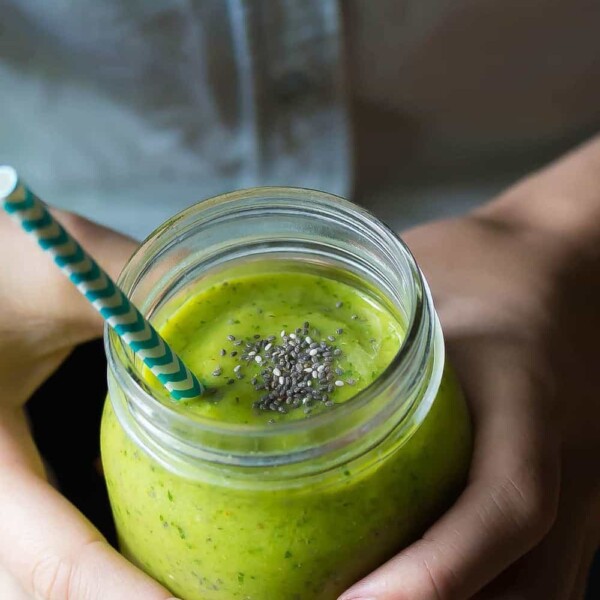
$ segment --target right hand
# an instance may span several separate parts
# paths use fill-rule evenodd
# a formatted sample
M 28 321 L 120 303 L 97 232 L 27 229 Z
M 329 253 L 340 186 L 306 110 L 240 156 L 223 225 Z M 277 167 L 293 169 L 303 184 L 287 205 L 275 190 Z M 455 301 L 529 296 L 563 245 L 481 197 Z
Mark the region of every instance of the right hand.
M 77 344 L 102 335 L 102 319 L 50 259 L 5 213 L 0 215 L 0 237 L 3 252 L 0 261 L 0 566 L 9 571 L 26 593 L 37 600 L 168 600 L 173 595 L 132 565 L 110 546 L 94 526 L 47 481 L 42 461 L 33 442 L 23 408 L 29 397 L 61 363 Z M 115 278 L 136 246 L 132 240 L 76 216 L 59 211 L 53 211 L 56 216 L 103 268 Z

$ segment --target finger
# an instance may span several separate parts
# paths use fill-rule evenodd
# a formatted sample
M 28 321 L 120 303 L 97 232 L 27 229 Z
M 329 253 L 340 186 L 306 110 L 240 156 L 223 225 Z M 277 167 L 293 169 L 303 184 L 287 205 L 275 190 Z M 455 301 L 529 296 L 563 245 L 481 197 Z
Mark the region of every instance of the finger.
M 20 260 L 0 260 L 0 299 L 3 303 L 3 310 L 12 317 L 2 325 L 10 329 L 13 324 L 20 334 L 23 328 L 31 328 L 38 336 L 44 334 L 54 341 L 52 347 L 67 347 L 102 334 L 102 319 L 75 287 L 53 264 L 51 257 L 36 247 L 35 241 L 28 236 L 6 215 L 0 214 L 0 231 L 5 250 Z M 52 208 L 53 215 L 83 247 L 113 278 L 117 277 L 125 263 L 137 246 L 134 241 L 116 232 L 73 214 Z
M 573 598 L 582 598 L 582 592 L 595 547 L 589 544 L 588 533 L 591 533 L 592 519 L 589 494 L 583 493 L 578 484 L 572 485 L 563 481 L 561 497 L 557 517 L 552 528 L 540 543 L 512 566 L 495 581 L 476 596 L 476 600 L 492 600 L 542 598 L 546 600 L 563 600 Z
M 136 249 L 137 245 L 135 241 L 115 231 L 92 222 L 75 214 L 53 209 L 52 213 L 66 229 L 112 278 L 116 280 L 126 262 Z M 67 315 L 79 336 L 83 335 L 88 338 L 101 335 L 103 323 L 101 318 L 84 297 L 68 281 L 63 288 L 66 299 L 73 308 Z M 77 343 L 84 340 L 78 338 Z
M 474 345 L 470 364 L 481 376 L 470 382 L 469 393 L 475 392 L 488 400 L 487 409 L 480 411 L 477 420 L 477 432 L 470 483 L 453 507 L 421 539 L 342 595 L 343 600 L 374 599 L 383 600 L 458 600 L 470 597 L 538 542 L 551 525 L 554 516 L 558 469 L 555 449 L 547 444 L 546 436 L 536 429 L 537 418 L 531 399 L 538 387 L 529 375 L 508 369 L 495 361 L 508 358 L 501 353 L 484 353 L 486 359 L 479 365 L 476 358 L 482 351 Z
M 138 245 L 136 241 L 120 233 L 72 213 L 52 208 L 52 213 L 71 234 L 97 261 L 110 276 L 116 279 L 120 273 L 124 265 Z
M 32 600 L 31 596 L 23 591 L 21 587 L 8 571 L 7 572 L 0 563 L 0 598 L 3 598 L 13 600 Z
M 5 466 L 0 472 L 0 538 L 4 542 L 0 547 L 0 560 L 16 577 L 25 591 L 44 600 L 124 600 L 141 597 L 145 600 L 166 600 L 173 597 L 168 591 L 129 563 L 105 542 L 99 532 L 44 480 L 20 469 L 9 471 Z

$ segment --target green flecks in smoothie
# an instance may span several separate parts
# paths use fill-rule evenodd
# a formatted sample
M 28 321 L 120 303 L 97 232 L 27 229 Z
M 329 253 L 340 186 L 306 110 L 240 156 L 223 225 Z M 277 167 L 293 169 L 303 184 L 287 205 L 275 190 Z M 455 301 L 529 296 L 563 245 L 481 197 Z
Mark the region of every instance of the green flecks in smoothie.
M 468 413 L 455 379 L 447 374 L 434 402 L 420 426 L 404 439 L 387 438 L 384 446 L 346 465 L 322 473 L 302 486 L 249 489 L 230 484 L 228 480 L 190 479 L 156 465 L 156 470 L 146 467 L 155 460 L 142 452 L 140 460 L 133 460 L 135 444 L 120 425 L 109 401 L 106 406 L 102 428 L 102 452 L 122 553 L 171 590 L 174 596 L 191 600 L 335 600 L 349 586 L 387 560 L 423 532 L 444 509 L 452 503 L 465 480 L 468 470 L 471 442 Z M 152 486 L 165 492 L 151 499 L 144 491 Z M 184 540 L 175 525 L 159 527 L 160 520 L 180 526 L 186 536 Z M 127 509 L 132 505 L 140 509 L 134 514 Z
M 339 280 L 311 273 L 278 271 L 234 274 L 222 273 L 220 277 L 229 279 L 199 286 L 187 301 L 158 326 L 160 332 L 184 361 L 208 386 L 210 393 L 195 401 L 169 405 L 186 415 L 244 424 L 272 423 L 299 419 L 331 409 L 351 398 L 375 380 L 389 364 L 400 348 L 404 331 L 399 321 L 370 294 Z
M 102 456 L 122 553 L 184 600 L 334 600 L 346 589 L 420 535 L 455 498 L 468 473 L 471 440 L 468 413 L 455 378 L 447 371 L 434 402 L 420 417 L 419 427 L 409 427 L 399 436 L 392 435 L 360 456 L 306 478 L 302 475 L 273 482 L 261 479 L 271 468 L 258 468 L 251 485 L 226 468 L 216 472 L 200 459 L 194 466 L 197 479 L 167 468 L 150 455 L 136 447 L 107 401 L 102 426 Z M 282 346 L 281 330 L 289 336 L 309 323 L 308 337 L 340 350 L 330 365 L 336 378 L 330 397 L 335 406 L 318 405 L 315 410 L 333 410 L 372 382 L 389 365 L 399 348 L 405 330 L 398 319 L 377 300 L 377 294 L 334 278 L 301 272 L 266 272 L 244 264 L 243 269 L 225 271 L 204 280 L 153 315 L 153 323 L 209 387 L 209 393 L 198 401 L 174 404 L 167 395 L 155 394 L 161 401 L 187 417 L 256 424 L 306 418 L 303 407 L 283 414 L 252 408 L 263 391 L 254 389 L 263 382 L 268 359 L 261 350 L 261 362 L 240 360 L 251 351 L 245 347 L 273 337 L 274 346 Z

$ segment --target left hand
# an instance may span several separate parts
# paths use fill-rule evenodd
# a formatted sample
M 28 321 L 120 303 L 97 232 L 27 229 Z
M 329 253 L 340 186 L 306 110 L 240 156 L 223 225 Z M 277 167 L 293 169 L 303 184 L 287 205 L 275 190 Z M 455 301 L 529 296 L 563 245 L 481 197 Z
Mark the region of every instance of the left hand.
M 87 519 L 48 482 L 42 461 L 33 441 L 23 407 L 29 397 L 62 362 L 77 344 L 102 335 L 102 319 L 52 262 L 7 215 L 0 211 L 0 441 L 0 584 L 7 595 L 3 572 L 7 571 L 24 593 L 37 600 L 126 600 L 142 598 L 146 600 L 173 600 L 172 594 L 116 552 Z M 109 274 L 115 277 L 136 246 L 132 240 L 71 214 L 55 211 L 57 217 Z
M 583 597 L 588 569 L 600 539 L 600 404 L 598 388 L 598 341 L 600 334 L 600 262 L 597 249 L 565 244 L 559 236 L 507 219 L 493 211 L 482 211 L 469 217 L 422 226 L 404 236 L 431 285 L 447 341 L 449 356 L 459 375 L 469 401 L 475 425 L 475 447 L 468 485 L 453 507 L 416 542 L 342 595 L 340 600 L 487 600 L 512 599 L 575 600 Z

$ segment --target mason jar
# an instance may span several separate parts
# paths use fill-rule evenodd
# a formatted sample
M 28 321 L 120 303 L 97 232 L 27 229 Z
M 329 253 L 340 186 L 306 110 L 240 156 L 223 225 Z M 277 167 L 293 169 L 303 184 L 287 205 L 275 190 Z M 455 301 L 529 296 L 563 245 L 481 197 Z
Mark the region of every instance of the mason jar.
M 426 282 L 408 249 L 398 236 L 368 212 L 338 197 L 315 191 L 291 188 L 258 188 L 231 193 L 199 203 L 171 218 L 143 242 L 118 278 L 120 287 L 158 328 L 210 274 L 227 267 L 252 263 L 319 273 L 367 290 L 403 324 L 405 335 L 398 353 L 375 381 L 346 402 L 314 416 L 273 425 L 229 423 L 189 416 L 163 398 L 146 380 L 130 352 L 112 330 L 105 329 L 109 392 L 104 411 L 101 437 L 103 466 L 122 554 L 184 600 L 330 600 L 418 537 L 454 500 L 465 483 L 471 452 L 470 418 L 457 381 L 445 361 L 443 335 Z

